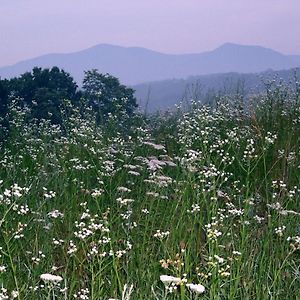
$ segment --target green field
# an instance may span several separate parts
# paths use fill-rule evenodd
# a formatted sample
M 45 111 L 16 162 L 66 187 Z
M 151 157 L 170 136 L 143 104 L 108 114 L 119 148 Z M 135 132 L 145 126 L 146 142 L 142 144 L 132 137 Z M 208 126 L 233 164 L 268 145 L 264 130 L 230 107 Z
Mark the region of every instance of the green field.
M 193 103 L 188 111 L 178 111 L 149 117 L 138 115 L 122 123 L 112 115 L 103 126 L 97 123 L 91 109 L 79 110 L 66 103 L 61 112 L 65 119 L 61 125 L 51 125 L 48 121 L 26 122 L 26 111 L 12 101 L 9 112 L 9 138 L 2 142 L 0 159 L 1 163 L 0 176 L 0 299 L 117 299 L 121 300 L 200 299 L 259 299 L 300 299 L 300 88 L 291 89 L 284 86 L 277 86 L 253 98 L 246 104 L 237 97 L 222 97 L 208 107 Z M 195 291 L 190 284 L 202 284 L 206 291 Z M 168 283 L 160 281 L 162 275 L 173 276 Z

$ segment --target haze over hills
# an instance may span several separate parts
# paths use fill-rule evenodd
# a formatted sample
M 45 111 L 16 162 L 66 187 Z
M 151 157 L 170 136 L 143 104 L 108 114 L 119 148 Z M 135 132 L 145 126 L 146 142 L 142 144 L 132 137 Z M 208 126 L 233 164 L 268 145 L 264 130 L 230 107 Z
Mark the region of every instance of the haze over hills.
M 209 102 L 214 96 L 219 94 L 224 95 L 240 95 L 247 99 L 250 96 L 266 90 L 266 83 L 273 79 L 276 82 L 283 81 L 288 84 L 290 82 L 294 85 L 296 80 L 299 81 L 300 75 L 300 68 L 295 69 L 276 71 L 271 70 L 259 73 L 236 73 L 236 72 L 216 74 L 193 76 L 186 79 L 173 79 L 140 84 L 133 87 L 141 111 L 151 113 L 157 111 L 165 111 L 168 109 L 174 109 L 175 105 L 181 102 L 185 104 L 189 103 L 191 99 L 203 102 Z
M 14 65 L 0 68 L 0 78 L 10 78 L 31 70 L 36 66 L 45 68 L 55 66 L 62 68 L 73 76 L 77 83 L 81 84 L 85 70 L 97 69 L 102 73 L 109 73 L 114 76 L 118 77 L 123 84 L 133 85 L 145 82 L 156 81 L 175 78 L 185 78 L 196 75 L 232 72 L 247 73 L 252 73 L 264 71 L 268 69 L 279 70 L 287 69 L 300 66 L 300 55 L 285 55 L 273 50 L 258 46 L 247 46 L 228 43 L 212 51 L 195 54 L 182 54 L 178 55 L 161 53 L 143 48 L 135 47 L 124 47 L 102 44 L 77 52 L 66 54 L 51 54 L 45 55 L 28 60 L 20 62 Z

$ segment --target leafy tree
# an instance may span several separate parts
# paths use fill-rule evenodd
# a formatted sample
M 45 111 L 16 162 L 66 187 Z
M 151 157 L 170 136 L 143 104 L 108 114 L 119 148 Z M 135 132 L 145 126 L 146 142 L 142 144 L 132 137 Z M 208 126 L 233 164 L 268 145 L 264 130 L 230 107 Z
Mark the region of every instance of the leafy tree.
M 5 115 L 7 108 L 8 95 L 8 91 L 5 85 L 5 81 L 0 80 L 0 117 L 3 117 Z
M 5 117 L 7 112 L 8 106 L 8 91 L 5 85 L 5 81 L 0 80 L 0 143 L 4 138 L 4 137 L 6 130 L 4 129 L 8 127 L 8 125 L 7 121 Z
M 134 111 L 137 107 L 136 100 L 134 96 L 134 90 L 123 85 L 121 85 L 118 79 L 112 75 L 99 73 L 97 69 L 93 69 L 85 72 L 85 76 L 83 82 L 83 94 L 89 105 L 97 112 L 99 121 L 102 117 L 105 120 L 109 115 L 113 115 L 119 118 L 133 115 Z
M 11 79 L 7 83 L 8 90 L 18 97 L 22 98 L 21 106 L 28 106 L 31 110 L 31 118 L 42 119 L 49 119 L 54 123 L 61 123 L 60 110 L 60 106 L 65 98 L 74 102 L 78 101 L 79 95 L 77 91 L 77 86 L 72 77 L 66 72 L 56 67 L 49 69 L 44 69 L 35 67 L 31 72 L 27 72 L 21 75 L 20 77 Z

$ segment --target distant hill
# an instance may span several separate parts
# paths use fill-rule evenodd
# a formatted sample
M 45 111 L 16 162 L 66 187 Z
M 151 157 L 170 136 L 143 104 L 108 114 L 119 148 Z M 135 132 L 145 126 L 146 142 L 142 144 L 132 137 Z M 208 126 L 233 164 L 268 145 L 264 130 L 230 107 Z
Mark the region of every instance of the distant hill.
M 300 66 L 300 55 L 284 55 L 276 51 L 258 46 L 245 46 L 228 43 L 212 51 L 196 54 L 187 54 L 177 55 L 165 54 L 138 47 L 124 47 L 101 44 L 82 51 L 66 54 L 50 54 L 17 63 L 17 64 L 0 68 L 0 78 L 10 78 L 31 70 L 35 66 L 47 68 L 46 67 L 57 66 L 70 73 L 79 84 L 81 84 L 85 70 L 96 68 L 103 73 L 109 73 L 119 78 L 123 84 L 132 85 L 145 82 L 176 78 L 186 78 L 193 75 L 233 72 L 246 73 L 260 72 L 269 69 L 278 70 L 291 68 Z
M 240 94 L 246 97 L 257 93 L 266 90 L 266 81 L 271 80 L 289 82 L 287 81 L 295 82 L 295 75 L 300 80 L 300 68 L 295 69 L 276 71 L 271 70 L 259 73 L 251 73 L 247 74 L 235 73 L 212 74 L 208 75 L 193 76 L 186 79 L 173 79 L 140 84 L 132 87 L 135 91 L 135 95 L 138 101 L 141 110 L 147 112 L 164 111 L 168 109 L 174 109 L 174 105 L 182 102 L 187 103 L 192 99 L 204 102 L 209 101 L 216 95 L 221 94 L 229 94 L 233 95 Z

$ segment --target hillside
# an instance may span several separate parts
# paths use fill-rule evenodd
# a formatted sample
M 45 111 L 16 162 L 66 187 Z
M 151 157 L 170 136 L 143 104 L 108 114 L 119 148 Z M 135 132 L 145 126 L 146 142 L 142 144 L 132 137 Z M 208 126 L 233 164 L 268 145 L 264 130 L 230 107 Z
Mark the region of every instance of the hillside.
M 276 72 L 271 70 L 258 73 L 239 73 L 235 72 L 216 74 L 193 76 L 189 77 L 186 79 L 175 79 L 151 82 L 134 85 L 135 95 L 142 111 L 153 112 L 159 110 L 163 111 L 170 108 L 174 108 L 174 105 L 180 102 L 185 102 L 194 99 L 194 100 L 207 101 L 214 95 L 218 93 L 225 94 L 235 94 L 238 92 L 245 96 L 263 91 L 266 89 L 264 82 L 270 79 L 278 81 L 282 79 L 287 82 L 297 74 L 298 79 L 300 76 L 300 71 L 299 67 L 294 69 L 277 71 Z
M 62 125 L 56 125 L 44 119 L 37 122 L 30 119 L 30 109 L 20 107 L 13 98 L 8 111 L 10 121 L 6 131 L 8 135 L 0 150 L 0 227 L 0 273 L 3 286 L 0 290 L 0 299 L 19 300 L 54 300 L 58 299 L 89 300 L 111 299 L 128 300 L 262 300 L 299 300 L 300 233 L 299 229 L 300 211 L 300 137 L 299 82 L 293 88 L 282 85 L 270 91 L 268 97 L 260 93 L 250 108 L 237 105 L 225 96 L 218 106 L 195 105 L 193 110 L 149 117 L 112 114 L 107 121 L 99 123 L 95 112 L 84 106 L 79 109 L 69 103 L 61 108 Z M 121 122 L 127 116 L 129 123 Z
M 228 43 L 212 51 L 202 53 L 177 55 L 161 53 L 143 48 L 135 47 L 124 47 L 102 44 L 77 52 L 65 54 L 51 54 L 45 55 L 28 60 L 20 62 L 14 65 L 0 68 L 0 78 L 9 78 L 20 75 L 36 66 L 45 68 L 55 66 L 62 68 L 71 74 L 79 84 L 81 84 L 85 70 L 96 69 L 103 73 L 109 73 L 119 78 L 122 83 L 133 85 L 140 83 L 154 81 L 176 78 L 187 78 L 188 76 L 230 72 L 251 73 L 264 71 L 268 69 L 278 70 L 291 68 L 300 66 L 300 55 L 284 55 L 276 51 L 258 46 L 245 46 Z

